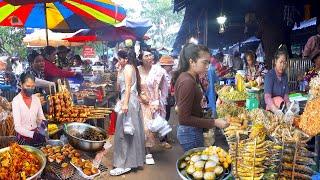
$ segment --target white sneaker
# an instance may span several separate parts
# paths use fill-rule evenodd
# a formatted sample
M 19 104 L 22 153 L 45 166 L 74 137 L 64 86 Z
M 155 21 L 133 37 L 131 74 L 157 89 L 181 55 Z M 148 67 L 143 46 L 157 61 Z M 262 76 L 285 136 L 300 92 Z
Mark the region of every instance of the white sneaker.
M 146 160 L 145 161 L 147 165 L 154 165 L 155 163 L 154 159 L 153 158 L 152 154 L 147 154 L 146 156 Z
M 110 170 L 110 175 L 113 176 L 119 176 L 124 174 L 132 170 L 130 169 L 132 168 L 125 168 L 127 169 L 121 168 L 117 168 Z

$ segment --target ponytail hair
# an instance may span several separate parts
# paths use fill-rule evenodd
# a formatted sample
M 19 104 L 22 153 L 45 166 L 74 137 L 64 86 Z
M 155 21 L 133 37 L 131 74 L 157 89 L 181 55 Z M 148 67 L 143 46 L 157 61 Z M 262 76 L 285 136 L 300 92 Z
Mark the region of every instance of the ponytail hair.
M 174 72 L 173 79 L 173 83 L 175 84 L 180 74 L 189 70 L 190 66 L 190 62 L 188 61 L 192 60 L 194 62 L 196 62 L 200 56 L 202 54 L 200 54 L 201 52 L 210 53 L 210 52 L 209 48 L 203 45 L 198 45 L 191 43 L 187 43 L 182 49 L 180 53 L 178 68 L 178 70 Z

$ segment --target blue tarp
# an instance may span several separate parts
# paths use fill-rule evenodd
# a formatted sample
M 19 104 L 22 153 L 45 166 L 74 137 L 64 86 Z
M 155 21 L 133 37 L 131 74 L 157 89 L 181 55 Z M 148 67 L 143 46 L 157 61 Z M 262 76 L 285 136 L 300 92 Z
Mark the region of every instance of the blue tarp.
M 311 18 L 311 19 L 300 22 L 300 26 L 298 28 L 296 24 L 292 30 L 298 30 L 312 26 L 315 26 L 316 24 L 317 18 L 315 17 L 313 18 Z

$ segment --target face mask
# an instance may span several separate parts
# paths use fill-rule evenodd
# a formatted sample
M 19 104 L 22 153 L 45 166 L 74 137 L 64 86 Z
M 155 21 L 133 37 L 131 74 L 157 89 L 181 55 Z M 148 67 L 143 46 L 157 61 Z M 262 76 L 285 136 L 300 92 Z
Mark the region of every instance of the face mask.
M 35 89 L 33 88 L 25 88 L 27 89 L 23 89 L 25 95 L 29 97 L 31 97 L 34 92 Z

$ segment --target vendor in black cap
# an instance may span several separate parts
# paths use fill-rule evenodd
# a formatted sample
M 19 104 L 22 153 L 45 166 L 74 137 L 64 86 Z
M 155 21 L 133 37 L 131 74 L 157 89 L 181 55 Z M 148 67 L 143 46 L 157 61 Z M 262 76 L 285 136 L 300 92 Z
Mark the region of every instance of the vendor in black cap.
M 67 57 L 67 56 L 70 51 L 70 49 L 65 46 L 64 47 L 63 45 L 58 47 L 58 67 L 62 69 L 69 69 L 72 65 L 72 64 L 68 58 Z
M 317 76 L 319 74 L 320 70 L 320 49 L 316 50 L 315 50 L 313 54 L 311 56 L 311 60 L 314 64 L 314 68 L 313 66 L 306 74 L 304 78 L 304 80 L 308 82 L 309 83 L 313 77 Z

